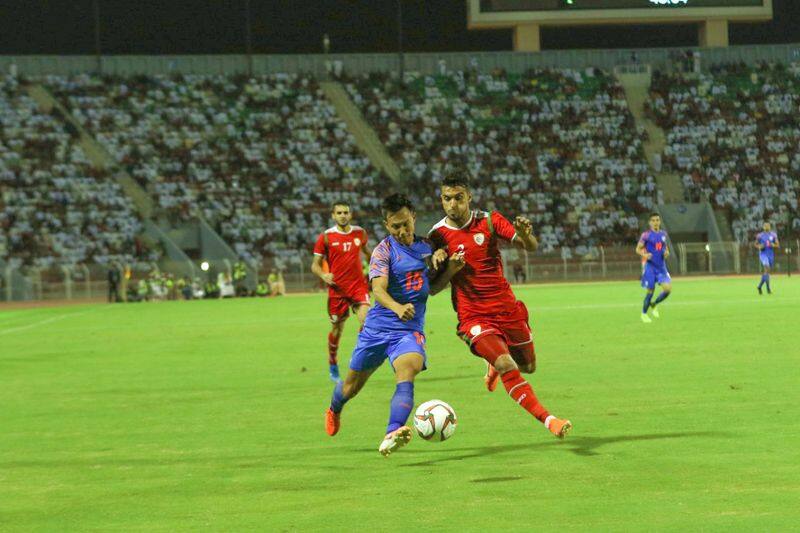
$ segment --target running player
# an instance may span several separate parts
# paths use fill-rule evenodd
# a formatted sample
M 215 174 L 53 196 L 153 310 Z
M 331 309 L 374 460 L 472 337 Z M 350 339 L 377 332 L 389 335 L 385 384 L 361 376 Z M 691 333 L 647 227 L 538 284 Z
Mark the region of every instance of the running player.
M 771 230 L 771 225 L 768 221 L 763 224 L 763 231 L 756 236 L 755 247 L 759 249 L 759 257 L 763 270 L 760 282 L 757 288 L 759 295 L 763 294 L 762 288 L 766 283 L 767 293 L 771 295 L 770 276 L 771 269 L 774 267 L 775 256 L 774 249 L 781 247 L 776 233 Z
M 503 265 L 499 247 L 500 241 L 511 242 L 527 251 L 534 251 L 538 246 L 530 221 L 518 215 L 513 224 L 497 212 L 471 211 L 470 206 L 471 197 L 467 175 L 459 172 L 446 177 L 441 184 L 441 200 L 446 216 L 430 230 L 429 236 L 436 246 L 448 250 L 448 254 L 464 252 L 466 265 L 451 281 L 453 304 L 458 316 L 457 334 L 470 346 L 471 352 L 487 361 L 486 387 L 493 392 L 500 378 L 509 395 L 521 406 L 541 422 L 555 436 L 563 438 L 572 427 L 571 422 L 552 416 L 538 400 L 530 384 L 521 376 L 520 371 L 531 373 L 535 371 L 535 350 L 526 306 L 516 299 L 503 273 Z
M 671 293 L 671 279 L 665 262 L 670 253 L 667 242 L 668 237 L 666 231 L 661 231 L 661 216 L 657 213 L 651 213 L 649 219 L 650 230 L 643 232 L 637 244 L 636 253 L 642 257 L 643 269 L 641 280 L 642 287 L 647 291 L 643 304 L 641 319 L 644 323 L 651 323 L 652 319 L 648 315 L 648 311 L 652 310 L 652 315 L 656 318 L 660 317 L 657 305 L 663 302 Z M 653 303 L 652 299 L 656 284 L 661 285 L 662 291 Z
M 387 456 L 409 442 L 412 432 L 405 424 L 414 404 L 413 393 L 415 376 L 426 367 L 424 327 L 426 303 L 429 294 L 435 294 L 447 286 L 450 279 L 463 265 L 463 254 L 454 254 L 447 262 L 447 267 L 432 283 L 429 279 L 429 266 L 434 272 L 448 257 L 441 249 L 434 254 L 431 243 L 414 235 L 415 215 L 413 206 L 405 196 L 394 193 L 383 201 L 384 222 L 390 235 L 377 245 L 372 255 L 369 275 L 376 302 L 369 312 L 350 361 L 350 368 L 344 380 L 335 386 L 329 408 L 326 413 L 326 432 L 331 436 L 337 435 L 340 425 L 340 415 L 345 403 L 358 393 L 375 370 L 388 358 L 396 375 L 396 388 L 390 404 L 389 422 L 378 452 Z
M 368 258 L 371 253 L 367 243 L 368 239 L 364 229 L 356 225 L 351 225 L 352 214 L 348 203 L 340 201 L 332 205 L 332 215 L 335 225 L 320 234 L 314 247 L 314 258 L 310 270 L 328 286 L 328 313 L 332 328 L 328 335 L 329 374 L 332 381 L 336 382 L 340 380 L 337 357 L 339 341 L 342 334 L 345 322 L 352 308 L 362 326 L 370 304 L 368 287 L 362 273 L 361 252 Z M 325 272 L 323 268 L 323 259 L 327 260 L 330 272 Z

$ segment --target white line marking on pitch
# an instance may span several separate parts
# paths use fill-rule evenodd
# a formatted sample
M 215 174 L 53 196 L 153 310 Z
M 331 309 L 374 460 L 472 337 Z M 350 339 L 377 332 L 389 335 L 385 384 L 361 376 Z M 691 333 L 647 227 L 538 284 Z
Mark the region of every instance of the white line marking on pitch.
M 85 311 L 60 315 L 22 326 L 15 327 L 3 330 L 0 330 L 0 336 L 11 333 L 22 331 L 46 324 L 61 320 L 67 318 L 83 315 L 94 311 L 96 309 L 91 309 Z

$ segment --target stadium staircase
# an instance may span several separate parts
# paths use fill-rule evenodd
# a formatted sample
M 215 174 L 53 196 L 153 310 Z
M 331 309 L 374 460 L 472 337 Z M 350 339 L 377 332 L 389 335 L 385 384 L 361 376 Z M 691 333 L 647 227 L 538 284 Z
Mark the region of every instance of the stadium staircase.
M 654 162 L 663 152 L 666 142 L 664 131 L 645 115 L 644 107 L 649 95 L 649 89 L 651 81 L 651 73 L 648 67 L 646 71 L 632 72 L 625 72 L 615 71 L 615 75 L 623 86 L 628 104 L 637 125 L 643 126 L 649 138 L 644 143 L 645 154 L 651 166 L 654 170 L 660 166 Z M 663 194 L 665 203 L 684 201 L 684 190 L 679 176 L 674 173 L 657 171 L 655 176 L 659 187 Z
M 80 145 L 90 162 L 97 168 L 106 169 L 131 201 L 142 219 L 145 233 L 162 244 L 167 256 L 161 261 L 161 268 L 165 268 L 172 272 L 193 277 L 196 273 L 192 258 L 199 259 L 215 260 L 229 267 L 238 260 L 238 256 L 207 222 L 198 215 L 196 221 L 184 224 L 180 227 L 173 227 L 165 220 L 156 220 L 154 202 L 146 190 L 135 181 L 132 176 L 118 166 L 111 155 L 74 117 L 46 88 L 37 83 L 28 87 L 29 95 L 43 111 L 53 114 L 62 120 L 69 131 L 77 137 Z M 254 287 L 257 273 L 253 266 L 248 266 L 248 284 Z
M 321 82 L 321 87 L 325 95 L 337 111 L 338 116 L 346 123 L 348 129 L 355 139 L 357 145 L 369 159 L 373 166 L 384 172 L 387 176 L 395 182 L 401 181 L 401 172 L 398 166 L 378 137 L 375 131 L 364 118 L 360 111 L 352 101 L 344 88 L 339 82 Z
M 735 240 L 731 227 L 731 224 L 726 213 L 722 210 L 716 209 L 714 212 L 714 217 L 718 226 L 721 240 L 731 242 Z
M 66 123 L 68 128 L 77 132 L 80 146 L 94 167 L 109 170 L 111 174 L 120 185 L 125 193 L 132 201 L 142 218 L 146 220 L 150 219 L 153 213 L 153 202 L 147 193 L 128 173 L 115 168 L 115 163 L 112 157 L 100 143 L 96 141 L 60 102 L 43 86 L 36 84 L 28 87 L 28 93 L 43 111 L 50 113 L 55 112 Z

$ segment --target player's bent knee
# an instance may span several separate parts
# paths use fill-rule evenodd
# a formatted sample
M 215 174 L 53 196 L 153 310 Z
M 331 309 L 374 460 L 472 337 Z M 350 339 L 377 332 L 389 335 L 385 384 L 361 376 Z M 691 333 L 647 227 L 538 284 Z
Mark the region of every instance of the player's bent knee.
M 423 357 L 418 353 L 408 353 L 400 356 L 396 359 L 393 365 L 395 370 L 396 378 L 396 382 L 413 381 L 417 374 L 422 370 L 424 363 Z
M 509 353 L 498 356 L 493 365 L 497 371 L 501 374 L 518 369 L 519 367 Z

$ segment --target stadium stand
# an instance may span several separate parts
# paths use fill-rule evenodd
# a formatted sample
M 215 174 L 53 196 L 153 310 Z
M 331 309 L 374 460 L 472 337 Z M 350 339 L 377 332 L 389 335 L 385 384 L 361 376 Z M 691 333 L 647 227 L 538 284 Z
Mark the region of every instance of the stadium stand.
M 545 253 L 564 246 L 583 256 L 600 245 L 635 241 L 639 231 L 638 215 L 655 207 L 659 194 L 641 147 L 645 132 L 636 126 L 628 109 L 621 86 L 606 72 L 592 68 L 584 70 L 534 70 L 518 75 L 497 71 L 489 75 L 460 71 L 434 76 L 408 75 L 403 84 L 395 75 L 370 74 L 348 80 L 347 90 L 405 172 L 421 208 L 438 210 L 436 183 L 451 168 L 466 168 L 475 179 L 474 194 L 477 206 L 499 210 L 509 215 L 527 214 L 541 233 L 540 242 Z
M 762 64 L 751 68 L 743 64 L 714 65 L 707 73 L 691 74 L 654 72 L 648 112 L 668 135 L 663 159 L 666 165 L 681 174 L 688 201 L 710 200 L 714 206 L 726 210 L 736 239 L 742 243 L 751 242 L 765 220 L 778 224 L 780 231 L 800 234 L 800 214 L 798 210 L 800 157 L 800 129 L 797 118 L 800 101 L 800 65 Z
M 0 257 L 12 268 L 27 267 L 42 268 L 83 263 L 109 264 L 113 262 L 132 264 L 157 260 L 161 255 L 157 248 L 150 248 L 138 237 L 143 226 L 118 184 L 106 173 L 92 167 L 70 132 L 58 116 L 42 112 L 15 78 L 6 77 L 0 80 L 0 194 Z
M 252 263 L 268 259 L 284 265 L 301 260 L 296 250 L 305 249 L 329 223 L 330 203 L 339 199 L 351 201 L 358 221 L 375 234 L 380 199 L 390 187 L 389 180 L 372 167 L 367 158 L 358 152 L 351 134 L 324 97 L 314 78 L 296 75 L 278 74 L 256 77 L 199 75 L 139 77 L 47 77 L 46 85 L 139 183 L 152 195 L 164 216 L 176 223 L 198 214 L 210 222 L 242 258 Z

